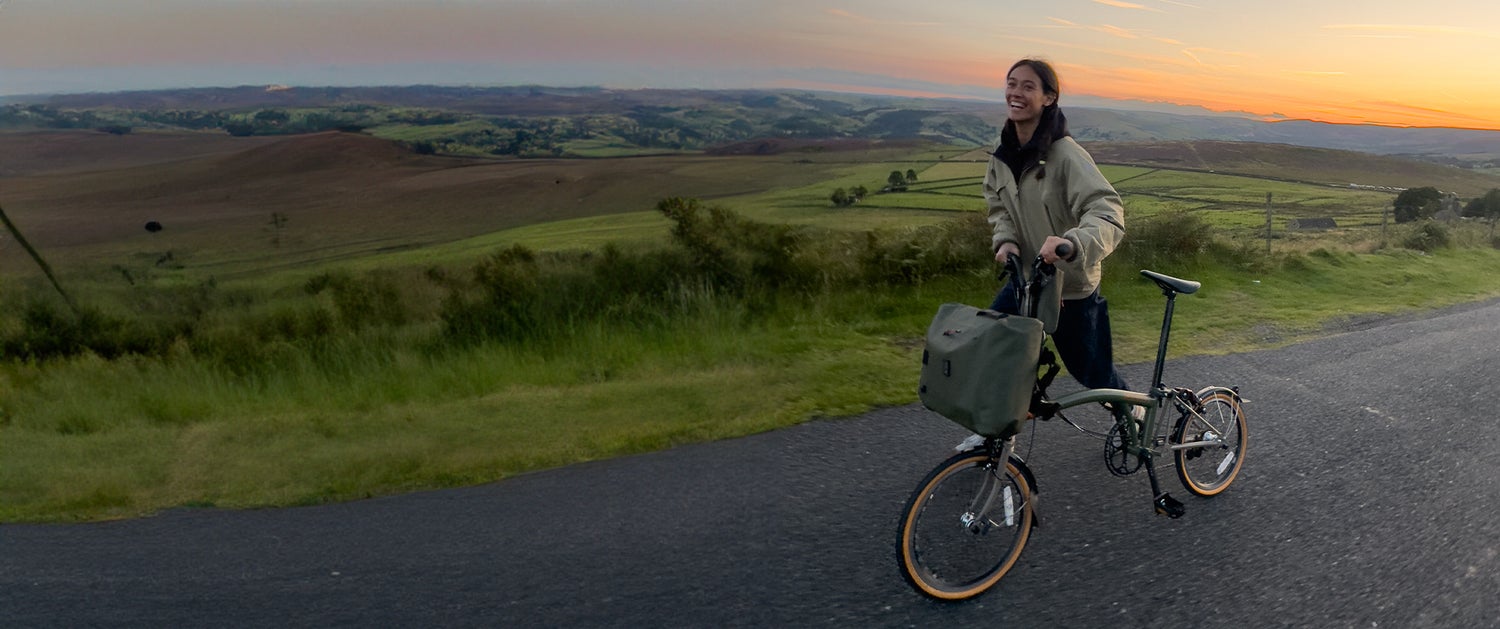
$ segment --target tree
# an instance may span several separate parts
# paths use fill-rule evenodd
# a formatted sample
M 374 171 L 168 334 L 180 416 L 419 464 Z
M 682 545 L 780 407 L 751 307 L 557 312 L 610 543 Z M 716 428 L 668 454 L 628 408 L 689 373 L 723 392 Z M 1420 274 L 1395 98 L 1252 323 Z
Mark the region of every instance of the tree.
M 831 202 L 837 207 L 843 207 L 851 204 L 851 199 L 847 192 L 844 188 L 840 187 L 833 192 L 830 198 Z
M 1463 209 L 1461 216 L 1486 219 L 1490 226 L 1490 237 L 1494 238 L 1497 221 L 1500 221 L 1500 189 L 1492 189 L 1484 195 L 1471 200 Z
M 267 109 L 258 111 L 253 117 L 253 120 L 258 123 L 265 123 L 274 126 L 278 126 L 290 120 L 290 115 L 285 111 L 277 109 Z
M 1395 222 L 1401 223 L 1430 218 L 1440 209 L 1442 194 L 1435 187 L 1421 187 L 1404 190 L 1397 197 L 1394 203 L 1395 209 Z
M 888 189 L 891 191 L 904 191 L 906 188 L 906 177 L 899 171 L 891 171 L 888 177 Z
M 917 181 L 918 177 L 916 171 L 913 169 L 908 169 L 905 174 L 905 181 L 908 183 L 913 183 Z
M 860 185 L 853 188 L 850 193 L 853 202 L 857 202 L 861 200 L 870 193 L 864 185 Z

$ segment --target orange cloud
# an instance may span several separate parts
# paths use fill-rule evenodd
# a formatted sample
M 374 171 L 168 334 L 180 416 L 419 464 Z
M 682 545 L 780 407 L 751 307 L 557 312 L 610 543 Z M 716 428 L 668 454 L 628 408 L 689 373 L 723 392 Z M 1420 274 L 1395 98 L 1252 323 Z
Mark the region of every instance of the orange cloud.
M 1137 10 L 1142 10 L 1156 12 L 1160 12 L 1160 10 L 1142 5 L 1118 0 L 1092 0 L 1098 4 L 1119 8 Z
M 1094 30 L 1125 39 L 1138 39 L 1141 37 L 1130 30 L 1106 24 L 1094 28 Z

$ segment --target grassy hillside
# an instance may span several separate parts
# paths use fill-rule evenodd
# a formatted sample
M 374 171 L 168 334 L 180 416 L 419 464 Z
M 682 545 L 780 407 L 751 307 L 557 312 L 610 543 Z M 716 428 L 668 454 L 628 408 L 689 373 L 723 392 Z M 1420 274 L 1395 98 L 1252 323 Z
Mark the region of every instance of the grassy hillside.
M 322 265 L 390 259 L 393 263 L 460 264 L 486 248 L 514 241 L 546 249 L 592 247 L 611 240 L 661 241 L 667 225 L 649 210 L 661 197 L 682 196 L 718 200 L 755 219 L 857 230 L 933 223 L 956 211 L 979 210 L 983 152 L 913 141 L 769 140 L 726 146 L 713 154 L 582 160 L 495 160 L 418 155 L 402 145 L 360 134 L 326 133 L 300 136 L 235 138 L 210 134 L 111 134 L 75 132 L 0 134 L 5 208 L 62 272 L 97 277 L 103 272 L 199 281 L 285 270 L 315 270 Z M 1293 218 L 1334 217 L 1344 227 L 1376 226 L 1395 192 L 1349 187 L 1350 183 L 1387 188 L 1429 185 L 1471 196 L 1500 185 L 1500 177 L 1461 169 L 1358 153 L 1243 143 L 1187 142 L 1087 144 L 1102 164 L 1123 195 L 1132 218 L 1179 210 L 1211 210 L 1211 223 L 1252 236 L 1263 226 L 1265 193 L 1272 193 L 1277 231 Z M 890 170 L 919 172 L 919 180 L 904 193 L 872 195 L 851 208 L 835 208 L 826 200 L 835 187 L 880 189 Z M 18 248 L 0 248 L 4 274 L 33 273 Z M 149 220 L 166 227 L 156 234 L 142 229 Z
M 487 160 L 418 155 L 395 143 L 360 134 L 326 133 L 273 139 L 141 134 L 122 136 L 65 131 L 54 136 L 76 152 L 55 153 L 53 143 L 25 133 L 27 141 L 11 140 L 9 159 L 30 165 L 22 175 L 4 177 L 4 208 L 61 270 L 120 266 L 158 273 L 181 267 L 223 276 L 437 245 L 506 229 L 590 217 L 647 211 L 661 198 L 675 195 L 714 199 L 802 188 L 837 177 L 853 165 L 903 159 L 919 146 L 905 143 L 889 148 L 864 142 L 847 150 L 747 157 L 679 156 L 609 160 Z M 203 146 L 183 159 L 163 162 L 158 147 L 169 137 L 178 144 L 198 142 Z M 128 153 L 123 144 L 142 146 L 139 165 L 104 170 L 88 169 Z M 7 273 L 29 269 L 19 250 L 1 250 Z M 162 232 L 148 234 L 142 226 L 150 220 L 163 224 Z M 171 251 L 173 264 L 157 268 L 156 261 Z M 272 224 L 273 214 L 286 218 L 281 228 Z
M 984 164 L 977 150 L 924 143 L 818 142 L 757 143 L 727 154 L 580 160 L 492 160 L 421 155 L 400 144 L 358 134 L 328 133 L 284 138 L 58 136 L 81 151 L 51 153 L 45 141 L 11 143 L 25 168 L 0 178 L 0 204 L 51 260 L 86 310 L 75 318 L 36 279 L 32 264 L 9 242 L 0 243 L 0 297 L 14 305 L 0 319 L 0 520 L 125 517 L 174 506 L 256 506 L 302 504 L 488 481 L 534 469 L 759 431 L 911 401 L 921 332 L 938 303 L 984 302 L 994 289 L 978 190 Z M 1337 180 L 1356 156 L 1331 153 L 1309 160 L 1289 147 L 1192 147 L 1154 147 L 1102 169 L 1126 197 L 1129 236 L 1106 273 L 1120 361 L 1148 361 L 1157 338 L 1160 298 L 1133 270 L 1150 267 L 1204 281 L 1204 290 L 1180 303 L 1173 353 L 1220 352 L 1270 346 L 1336 330 L 1347 321 L 1500 295 L 1500 255 L 1480 225 L 1392 226 L 1385 235 L 1374 219 L 1395 193 L 1310 182 Z M 902 192 L 870 195 L 851 207 L 833 207 L 828 196 L 835 187 L 880 189 L 891 170 L 919 176 Z M 1257 239 L 1266 191 L 1276 199 L 1275 251 L 1265 256 Z M 194 142 L 206 143 L 178 161 L 158 147 L 133 154 L 114 142 Z M 656 205 L 669 196 L 698 196 L 719 207 L 671 216 Z M 1339 230 L 1289 233 L 1285 221 L 1298 216 L 1337 216 Z M 1367 175 L 1374 185 L 1412 175 L 1401 162 L 1381 162 Z M 1205 172 L 1164 167 L 1163 155 L 1190 155 Z M 1269 168 L 1283 159 L 1290 170 L 1234 175 L 1231 168 Z M 158 234 L 141 229 L 147 219 L 166 225 Z

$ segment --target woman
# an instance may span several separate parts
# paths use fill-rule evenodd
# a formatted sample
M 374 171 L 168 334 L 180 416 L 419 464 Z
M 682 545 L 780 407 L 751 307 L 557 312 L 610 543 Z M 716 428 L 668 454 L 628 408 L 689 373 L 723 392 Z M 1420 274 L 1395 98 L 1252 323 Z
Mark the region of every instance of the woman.
M 1005 91 L 1008 114 L 999 145 L 990 161 L 983 188 L 993 232 L 992 245 L 998 262 L 1013 254 L 1026 261 L 1038 255 L 1061 270 L 1063 303 L 1053 340 L 1064 365 L 1084 387 L 1128 389 L 1113 363 L 1111 334 L 1105 300 L 1098 293 L 1102 260 L 1116 248 L 1124 234 L 1122 201 L 1116 191 L 1098 169 L 1090 155 L 1070 137 L 1065 118 L 1058 106 L 1060 91 L 1056 72 L 1044 61 L 1023 58 L 1009 69 Z M 1013 289 L 1007 285 L 997 296 L 990 309 L 1013 313 L 1019 308 Z M 1070 257 L 1063 259 L 1057 255 L 1058 246 L 1071 243 Z M 1142 409 L 1133 408 L 1133 414 L 1140 415 Z

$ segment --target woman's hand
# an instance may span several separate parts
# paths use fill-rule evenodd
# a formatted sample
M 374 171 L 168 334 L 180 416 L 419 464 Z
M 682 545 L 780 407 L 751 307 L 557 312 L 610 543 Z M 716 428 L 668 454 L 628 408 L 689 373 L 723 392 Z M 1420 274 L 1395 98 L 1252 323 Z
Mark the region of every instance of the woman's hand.
M 1001 264 L 1005 263 L 1009 255 L 1014 255 L 1019 257 L 1020 251 L 1017 245 L 1012 242 L 1005 242 L 998 249 L 995 256 L 995 260 Z
M 1056 264 L 1058 261 L 1066 259 L 1058 255 L 1057 250 L 1059 246 L 1063 246 L 1067 249 L 1073 247 L 1072 242 L 1062 237 L 1054 236 L 1049 236 L 1043 244 L 1039 253 L 1040 257 L 1048 264 Z

